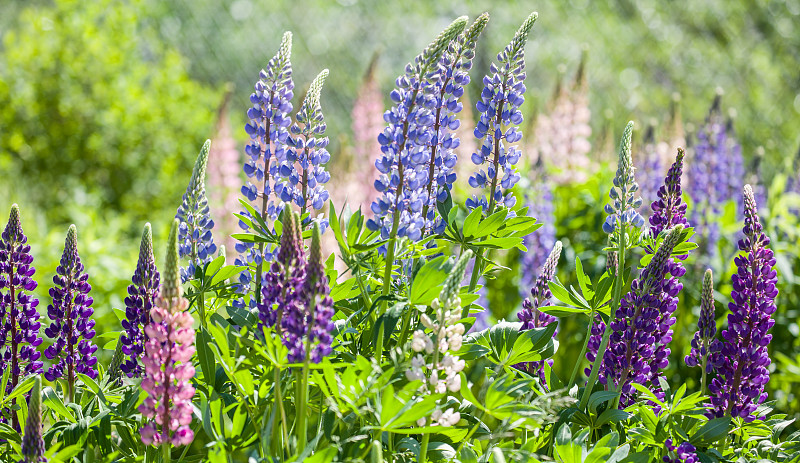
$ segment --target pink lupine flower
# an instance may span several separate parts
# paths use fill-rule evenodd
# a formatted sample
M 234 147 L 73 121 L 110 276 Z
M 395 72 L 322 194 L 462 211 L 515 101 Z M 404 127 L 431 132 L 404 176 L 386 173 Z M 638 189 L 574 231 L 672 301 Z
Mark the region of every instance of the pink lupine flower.
M 228 250 L 234 249 L 236 242 L 230 235 L 238 231 L 238 220 L 231 211 L 236 211 L 240 206 L 238 201 L 240 188 L 242 181 L 240 177 L 241 167 L 241 156 L 236 143 L 232 136 L 228 111 L 228 103 L 232 92 L 228 92 L 219 110 L 215 134 L 212 141 L 207 170 L 208 183 L 207 187 L 212 216 L 219 230 L 218 235 L 222 237 L 222 242 Z

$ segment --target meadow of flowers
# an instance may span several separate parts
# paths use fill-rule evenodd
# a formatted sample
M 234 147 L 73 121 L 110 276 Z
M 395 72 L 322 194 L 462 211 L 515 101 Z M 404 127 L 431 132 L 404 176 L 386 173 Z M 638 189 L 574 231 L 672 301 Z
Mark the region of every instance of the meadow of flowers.
M 720 94 L 695 134 L 685 135 L 676 109 L 657 143 L 652 126 L 638 143 L 634 123 L 620 120 L 617 156 L 603 160 L 604 147 L 592 148 L 583 64 L 572 84 L 560 87 L 551 106 L 529 124 L 521 109 L 526 96 L 525 48 L 538 14 L 528 15 L 482 76 L 472 71 L 476 48 L 490 18 L 487 12 L 475 18 L 458 17 L 406 66 L 396 79 L 388 110 L 370 76 L 353 107 L 354 158 L 332 164 L 324 112 L 326 68 L 295 98 L 291 32 L 284 33 L 279 49 L 257 76 L 244 130 L 249 138 L 241 163 L 227 124 L 217 125 L 218 139 L 203 143 L 172 223 L 143 224 L 139 254 L 121 310 L 95 306 L 92 294 L 93 269 L 83 266 L 78 228 L 69 226 L 53 282 L 40 278 L 26 233 L 26 212 L 14 204 L 0 238 L 0 460 L 12 462 L 265 462 L 269 461 L 476 462 L 537 461 L 660 462 L 800 461 L 800 434 L 794 422 L 797 391 L 769 396 L 775 368 L 771 348 L 776 320 L 781 316 L 781 244 L 798 234 L 765 224 L 762 208 L 782 203 L 787 215 L 797 215 L 800 204 L 773 201 L 755 166 L 746 166 L 732 123 L 725 119 Z M 603 179 L 602 219 L 594 243 L 556 234 L 554 199 L 564 185 L 585 183 Z M 94 311 L 112 311 L 120 323 L 112 332 L 97 332 Z M 561 339 L 579 347 L 566 366 L 553 361 Z M 490 306 L 499 299 L 520 300 L 517 313 L 504 318 Z M 791 177 L 777 194 L 796 195 L 800 184 Z M 154 227 L 170 230 L 165 243 L 153 241 Z M 691 342 L 682 346 L 679 326 L 691 326 Z M 480 88 L 474 105 L 465 98 L 468 85 Z M 592 250 L 592 262 L 576 258 L 578 248 Z M 675 380 L 675 364 L 691 376 Z M 36 298 L 39 286 L 48 287 L 48 298 Z

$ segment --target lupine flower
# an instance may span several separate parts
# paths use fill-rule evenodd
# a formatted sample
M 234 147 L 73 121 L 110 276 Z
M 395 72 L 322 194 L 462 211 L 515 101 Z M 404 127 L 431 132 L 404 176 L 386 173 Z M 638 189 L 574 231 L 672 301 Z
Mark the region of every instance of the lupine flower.
M 230 89 L 226 94 L 218 113 L 215 132 L 210 149 L 207 169 L 209 202 L 211 207 L 211 215 L 216 218 L 217 236 L 222 237 L 221 241 L 230 249 L 234 249 L 236 242 L 230 235 L 238 230 L 238 220 L 232 213 L 240 208 L 238 198 L 241 185 L 241 154 L 231 133 L 230 120 L 228 112 L 228 106 L 232 93 Z
M 279 174 L 285 181 L 276 185 L 276 193 L 285 203 L 293 202 L 300 207 L 302 215 L 311 210 L 320 210 L 330 195 L 323 185 L 330 180 L 330 173 L 325 170 L 324 166 L 331 158 L 326 148 L 329 140 L 324 134 L 326 129 L 320 103 L 321 90 L 328 73 L 326 68 L 314 79 L 296 116 L 296 123 L 291 126 L 291 135 L 286 140 L 290 148 L 286 152 L 286 160 L 280 164 Z M 328 221 L 322 220 L 320 222 L 324 231 Z
M 410 347 L 416 353 L 411 360 L 411 368 L 404 373 L 409 381 L 421 380 L 420 391 L 424 393 L 444 394 L 459 391 L 461 387 L 460 372 L 465 368 L 465 361 L 453 354 L 461 348 L 465 329 L 461 322 L 461 302 L 458 296 L 460 284 L 464 277 L 465 271 L 472 257 L 472 252 L 468 249 L 461 256 L 446 279 L 438 298 L 432 301 L 431 307 L 434 311 L 433 318 L 425 313 L 420 316 L 423 327 L 431 333 L 429 334 L 423 329 L 415 330 Z M 455 425 L 460 419 L 460 414 L 453 409 L 437 410 L 432 415 L 430 425 L 447 427 Z M 423 427 L 429 422 L 424 416 L 417 423 Z M 432 362 L 427 362 L 426 355 L 432 356 Z
M 169 235 L 164 279 L 156 302 L 150 314 L 151 322 L 145 327 L 146 339 L 142 360 L 145 375 L 140 386 L 149 394 L 138 409 L 144 418 L 152 418 L 139 430 L 144 445 L 189 445 L 194 436 L 190 426 L 192 419 L 191 402 L 195 391 L 189 380 L 195 376 L 195 369 L 191 362 L 194 352 L 195 331 L 192 327 L 193 319 L 187 311 L 190 302 L 183 297 L 179 272 L 178 219 L 173 222 Z
M 25 431 L 22 439 L 21 452 L 23 458 L 19 463 L 34 463 L 47 462 L 48 460 L 45 456 L 45 446 L 42 434 L 42 394 L 41 377 L 38 375 L 34 377 L 34 383 L 30 393 L 30 397 L 28 403 L 28 413 L 25 427 Z
M 45 356 L 54 362 L 45 374 L 47 380 L 54 381 L 64 376 L 65 367 L 71 397 L 74 392 L 73 388 L 78 372 L 94 379 L 99 375 L 95 367 L 97 360 L 94 354 L 98 348 L 90 341 L 95 335 L 92 304 L 94 299 L 89 295 L 91 288 L 77 249 L 77 231 L 75 226 L 71 224 L 66 238 L 64 251 L 53 279 L 55 286 L 51 288 L 52 304 L 48 306 L 48 315 L 52 322 L 44 333 L 55 342 L 45 350 Z
M 560 184 L 569 183 L 579 183 L 587 179 L 587 172 L 591 164 L 589 157 L 591 146 L 589 139 L 592 133 L 590 124 L 591 112 L 588 103 L 588 87 L 585 73 L 586 53 L 583 53 L 572 86 L 563 85 L 560 80 L 548 112 L 539 114 L 536 119 L 534 134 L 535 146 L 536 160 L 540 159 L 555 170 L 554 181 Z
M 464 87 L 470 82 L 469 71 L 472 67 L 477 39 L 489 20 L 489 13 L 484 13 L 476 19 L 474 23 L 455 39 L 451 41 L 438 63 L 438 81 L 432 81 L 433 93 L 435 99 L 434 108 L 433 136 L 428 143 L 429 147 L 427 163 L 428 169 L 426 191 L 423 210 L 426 231 L 440 234 L 446 223 L 436 214 L 437 202 L 444 202 L 456 179 L 455 166 L 458 159 L 454 150 L 461 144 L 456 132 L 461 123 L 456 116 L 464 106 L 458 101 L 464 93 Z
M 697 463 L 701 461 L 696 454 L 696 449 L 690 442 L 683 442 L 677 446 L 673 446 L 673 440 L 668 438 L 665 442 L 665 449 L 671 454 L 662 458 L 663 463 Z
M 334 327 L 332 320 L 334 314 L 333 303 L 321 253 L 320 232 L 318 226 L 314 224 L 312 230 L 312 238 L 306 270 L 306 276 L 303 287 L 303 295 L 306 299 L 307 313 L 306 319 L 310 325 L 307 331 L 307 343 L 311 348 L 310 361 L 314 363 L 320 363 L 323 357 L 331 353 L 332 334 Z
M 209 215 L 210 210 L 205 190 L 205 178 L 211 142 L 207 140 L 204 144 L 194 166 L 193 173 L 175 217 L 180 221 L 179 237 L 180 245 L 179 250 L 181 258 L 188 258 L 188 265 L 181 268 L 181 280 L 185 282 L 194 278 L 196 267 L 201 267 L 213 260 L 213 255 L 216 251 L 212 233 L 214 224 Z
M 738 270 L 732 277 L 732 300 L 729 304 L 728 327 L 722 331 L 722 341 L 718 343 L 712 356 L 712 361 L 717 374 L 709 386 L 713 416 L 719 417 L 723 416 L 740 417 L 749 422 L 757 418 L 754 414 L 757 408 L 767 397 L 765 386 L 769 379 L 768 367 L 770 363 L 768 345 L 772 337 L 768 332 L 775 323 L 771 316 L 776 310 L 775 299 L 778 293 L 776 287 L 777 273 L 774 268 L 776 261 L 772 250 L 768 248 L 770 241 L 764 232 L 758 216 L 752 188 L 745 184 L 743 196 L 745 209 L 744 237 L 737 243 L 741 253 L 734 259 Z
M 10 376 L 5 393 L 9 394 L 18 383 L 19 379 L 31 374 L 38 374 L 42 372 L 43 362 L 39 360 L 41 355 L 37 348 L 41 343 L 39 315 L 36 309 L 40 301 L 29 293 L 36 289 L 37 283 L 32 279 L 36 269 L 32 266 L 33 260 L 27 240 L 22 228 L 19 208 L 15 203 L 11 209 L 9 220 L 0 238 L 0 370 L 10 369 Z
M 629 224 L 639 228 L 644 225 L 644 218 L 636 211 L 642 204 L 642 198 L 637 196 L 639 187 L 634 177 L 634 169 L 631 154 L 631 145 L 633 126 L 632 120 L 626 125 L 620 145 L 618 167 L 609 196 L 612 202 L 606 205 L 604 210 L 609 215 L 603 225 L 603 232 L 613 234 L 618 224 Z
M 160 275 L 156 267 L 153 251 L 151 226 L 148 222 L 144 228 L 141 241 L 137 267 L 132 278 L 132 284 L 128 286 L 128 295 L 125 299 L 126 311 L 126 319 L 122 321 L 122 326 L 125 332 L 120 335 L 119 342 L 126 359 L 120 365 L 120 369 L 130 377 L 140 377 L 143 371 L 142 367 L 139 362 L 143 354 L 144 345 L 147 339 L 144 329 L 151 321 L 150 313 L 155 303 L 160 284 Z
M 542 267 L 534 285 L 530 290 L 530 297 L 524 299 L 521 310 L 517 314 L 518 318 L 522 323 L 521 331 L 545 327 L 551 323 L 557 322 L 557 317 L 541 312 L 538 308 L 552 305 L 552 294 L 549 288 L 549 283 L 554 277 L 562 249 L 561 241 L 557 241 Z M 532 375 L 537 374 L 543 383 L 545 381 L 544 366 L 544 361 L 534 361 L 516 365 L 516 367 Z M 552 359 L 547 359 L 548 364 L 552 366 Z
M 713 292 L 713 281 L 711 269 L 706 269 L 704 276 L 701 297 L 701 310 L 698 322 L 698 329 L 691 342 L 691 349 L 690 354 L 685 357 L 685 361 L 686 365 L 691 367 L 700 366 L 703 370 L 703 378 L 702 387 L 705 391 L 706 380 L 706 374 L 713 372 L 713 365 L 707 361 L 711 352 L 712 343 L 715 339 L 716 331 L 715 310 Z
M 381 174 L 373 186 L 381 195 L 370 207 L 375 216 L 367 221 L 368 229 L 380 232 L 383 239 L 396 236 L 407 237 L 413 241 L 421 238 L 425 222 L 421 214 L 426 201 L 425 194 L 427 175 L 428 144 L 434 135 L 433 125 L 435 118 L 433 111 L 436 102 L 434 82 L 438 82 L 438 63 L 449 44 L 466 26 L 466 17 L 460 17 L 448 26 L 414 61 L 406 66 L 405 73 L 396 79 L 396 89 L 389 94 L 395 105 L 383 115 L 388 125 L 378 137 L 383 155 L 374 164 Z
M 644 198 L 651 200 L 656 197 L 658 191 L 661 185 L 664 173 L 664 165 L 658 145 L 655 138 L 655 127 L 651 124 L 649 124 L 643 138 L 643 146 L 641 152 L 642 161 L 639 165 L 642 167 L 637 170 L 637 177 L 639 181 L 641 193 Z
M 293 91 L 292 70 L 290 59 L 291 53 L 292 35 L 289 31 L 283 35 L 279 51 L 261 71 L 250 100 L 253 105 L 247 112 L 250 122 L 244 127 L 251 139 L 245 150 L 248 157 L 244 165 L 244 171 L 249 179 L 241 190 L 243 194 L 261 214 L 261 219 L 276 219 L 282 207 L 273 197 L 276 182 L 280 183 L 279 172 L 280 164 L 286 160 L 286 155 L 291 117 Z M 260 293 L 264 276 L 261 270 L 263 263 L 271 261 L 273 257 L 271 247 L 247 242 L 238 242 L 235 249 L 239 254 L 234 263 L 240 266 L 256 265 L 256 293 Z M 250 288 L 250 284 L 253 277 L 249 268 L 239 275 L 239 292 L 246 293 Z M 250 227 L 240 220 L 240 227 L 246 232 Z M 250 301 L 250 307 L 255 307 L 257 301 L 253 297 Z M 235 301 L 235 305 L 242 306 L 243 300 Z
M 469 209 L 480 207 L 490 215 L 496 206 L 514 207 L 515 199 L 510 190 L 521 179 L 515 168 L 522 153 L 513 145 L 521 140 L 522 134 L 517 127 L 524 120 L 519 106 L 524 102 L 525 80 L 524 49 L 528 35 L 537 17 L 537 13 L 532 13 L 521 26 L 512 40 L 497 57 L 498 63 L 492 63 L 490 69 L 491 75 L 484 76 L 481 100 L 475 105 L 481 115 L 475 131 L 476 138 L 483 141 L 479 151 L 472 154 L 471 161 L 478 166 L 488 164 L 485 172 L 481 167 L 469 180 L 470 186 L 483 190 L 488 186 L 488 197 L 474 195 L 465 202 Z
M 681 289 L 680 284 L 674 285 L 664 278 L 670 268 L 668 264 L 673 248 L 680 242 L 683 230 L 683 225 L 676 225 L 669 232 L 649 263 L 642 271 L 639 277 L 632 282 L 630 292 L 624 296 L 616 313 L 615 321 L 610 325 L 611 333 L 609 344 L 602 361 L 599 377 L 601 383 L 615 386 L 622 394 L 620 406 L 624 408 L 635 400 L 635 391 L 631 383 L 646 384 L 656 376 L 659 369 L 664 368 L 668 363 L 668 358 L 660 358 L 657 344 L 660 340 L 656 339 L 660 322 L 665 312 L 671 313 L 677 303 L 676 293 Z M 594 362 L 599 344 L 599 339 L 594 339 L 586 355 L 590 362 Z M 593 338 L 597 336 L 593 327 Z
M 527 250 L 520 258 L 520 285 L 522 298 L 526 297 L 529 289 L 534 286 L 536 279 L 536 273 L 541 269 L 556 241 L 555 220 L 553 206 L 552 186 L 543 166 L 540 160 L 532 171 L 536 173 L 530 188 L 526 190 L 525 197 L 529 216 L 534 217 L 543 225 L 533 232 L 524 237 L 523 243 Z

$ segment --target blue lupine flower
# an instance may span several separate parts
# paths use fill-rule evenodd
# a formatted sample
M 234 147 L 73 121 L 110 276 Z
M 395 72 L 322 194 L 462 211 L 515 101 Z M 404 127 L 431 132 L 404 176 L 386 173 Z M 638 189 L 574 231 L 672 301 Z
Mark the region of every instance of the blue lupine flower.
M 436 118 L 433 112 L 436 106 L 435 83 L 440 81 L 438 63 L 447 46 L 463 29 L 466 23 L 466 17 L 461 17 L 449 25 L 414 61 L 406 66 L 405 73 L 396 79 L 396 87 L 390 94 L 394 106 L 383 115 L 388 125 L 378 137 L 383 155 L 374 163 L 380 174 L 374 184 L 377 191 L 383 195 L 370 205 L 375 216 L 367 221 L 367 225 L 372 231 L 379 230 L 383 239 L 396 236 L 403 236 L 413 240 L 420 240 L 424 226 L 422 211 L 426 201 L 427 165 L 425 161 L 430 157 L 429 145 L 435 134 L 433 127 Z
M 529 216 L 536 218 L 541 227 L 524 237 L 523 243 L 527 250 L 520 258 L 520 293 L 523 298 L 527 297 L 529 293 L 529 288 L 533 287 L 537 277 L 537 273 L 544 264 L 556 241 L 556 235 L 554 211 L 553 204 L 552 185 L 547 177 L 540 158 L 533 170 L 535 174 L 534 181 L 530 188 L 526 190 L 525 198 Z
M 276 219 L 282 208 L 282 203 L 274 201 L 281 199 L 273 194 L 276 184 L 280 182 L 279 169 L 281 164 L 287 160 L 287 156 L 293 92 L 292 69 L 290 59 L 293 34 L 286 32 L 283 36 L 279 50 L 260 73 L 249 101 L 254 105 L 246 112 L 250 121 L 244 128 L 252 140 L 245 148 L 247 159 L 243 167 L 248 180 L 242 188 L 242 193 L 260 213 L 262 220 Z M 239 255 L 235 260 L 235 265 L 246 266 L 254 263 L 259 274 L 256 283 L 258 293 L 263 284 L 264 272 L 260 270 L 265 262 L 271 261 L 273 249 L 269 245 L 239 242 L 234 246 Z M 245 293 L 249 290 L 252 277 L 250 269 L 246 269 L 239 276 L 239 292 Z M 239 225 L 245 232 L 249 229 L 248 225 L 241 221 Z M 243 300 L 233 302 L 238 306 L 243 305 Z M 250 306 L 255 307 L 256 300 L 250 300 Z
M 296 123 L 292 125 L 291 132 L 295 137 L 290 136 L 287 140 L 290 147 L 287 151 L 286 160 L 280 164 L 279 174 L 285 182 L 276 184 L 276 193 L 285 202 L 293 202 L 301 208 L 301 216 L 311 209 L 320 210 L 329 197 L 329 193 L 324 186 L 330 179 L 330 174 L 323 166 L 330 161 L 330 155 L 326 148 L 330 139 L 324 135 L 326 128 L 320 103 L 320 94 L 329 70 L 325 69 L 313 81 L 296 117 Z M 328 221 L 320 220 L 323 232 Z
M 632 120 L 627 125 L 623 133 L 620 145 L 618 167 L 609 196 L 612 202 L 605 205 L 604 211 L 609 215 L 603 225 L 603 232 L 610 234 L 614 233 L 617 224 L 631 224 L 640 229 L 644 224 L 644 218 L 636 211 L 642 204 L 642 198 L 636 196 L 639 187 L 634 177 L 634 169 L 631 154 L 631 145 L 633 126 Z
M 456 179 L 455 166 L 458 159 L 454 150 L 461 144 L 456 132 L 461 123 L 456 117 L 463 107 L 459 100 L 464 92 L 464 88 L 470 81 L 469 71 L 472 67 L 477 39 L 489 20 L 489 13 L 482 13 L 471 26 L 450 43 L 439 62 L 439 80 L 432 83 L 434 87 L 433 93 L 436 99 L 434 110 L 433 136 L 429 142 L 426 163 L 428 167 L 427 182 L 423 214 L 425 222 L 425 233 L 431 232 L 438 234 L 443 231 L 445 223 L 437 214 L 437 202 L 444 202 Z
M 180 221 L 179 234 L 179 252 L 181 258 L 188 258 L 188 263 L 186 267 L 181 266 L 181 279 L 184 283 L 194 278 L 196 267 L 201 267 L 210 262 L 217 249 L 211 233 L 215 223 L 210 219 L 209 207 L 205 189 L 205 176 L 211 142 L 207 140 L 204 144 L 194 166 L 193 173 L 175 217 Z
M 524 49 L 528 35 L 537 17 L 537 13 L 532 13 L 525 21 L 505 49 L 497 55 L 498 63 L 491 63 L 490 74 L 484 77 L 481 98 L 475 105 L 481 115 L 474 132 L 477 139 L 483 140 L 478 152 L 472 154 L 471 160 L 476 166 L 488 165 L 485 171 L 482 167 L 468 180 L 471 187 L 484 190 L 488 187 L 488 197 L 474 195 L 466 201 L 467 207 L 471 209 L 481 206 L 487 214 L 491 214 L 496 206 L 514 207 L 515 199 L 510 190 L 521 178 L 514 168 L 521 156 L 521 151 L 512 145 L 521 140 L 522 135 L 517 127 L 524 119 L 519 108 L 524 101 L 525 86 L 523 82 L 525 78 Z

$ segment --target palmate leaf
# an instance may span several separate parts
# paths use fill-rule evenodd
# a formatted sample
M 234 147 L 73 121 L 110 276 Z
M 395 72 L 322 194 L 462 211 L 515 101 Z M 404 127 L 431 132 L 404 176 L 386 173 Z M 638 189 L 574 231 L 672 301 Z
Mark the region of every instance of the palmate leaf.
M 484 352 L 490 361 L 505 368 L 509 368 L 518 363 L 534 361 L 552 357 L 556 349 L 556 343 L 553 338 L 556 327 L 556 323 L 551 323 L 546 327 L 520 331 L 522 324 L 518 322 L 510 322 L 502 321 L 487 329 L 477 333 L 472 333 L 467 336 L 458 354 L 472 352 Z

